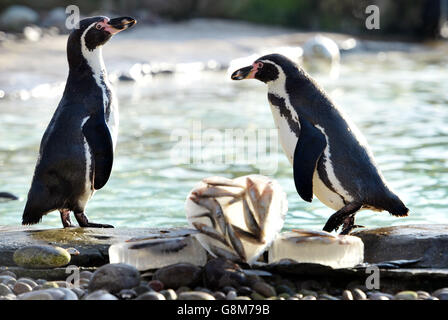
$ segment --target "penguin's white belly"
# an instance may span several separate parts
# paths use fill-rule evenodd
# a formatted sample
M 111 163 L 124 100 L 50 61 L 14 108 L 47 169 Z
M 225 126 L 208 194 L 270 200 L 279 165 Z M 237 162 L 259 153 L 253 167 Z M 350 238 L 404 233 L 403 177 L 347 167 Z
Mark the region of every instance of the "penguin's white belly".
M 295 133 L 291 129 L 286 119 L 281 116 L 276 106 L 271 105 L 271 109 L 276 127 L 279 135 L 280 143 L 288 159 L 292 165 L 293 163 L 295 147 L 296 147 L 298 139 Z M 313 176 L 313 193 L 322 203 L 334 210 L 338 210 L 345 206 L 344 202 L 340 195 L 334 192 L 326 186 L 319 176 L 318 171 L 315 169 Z

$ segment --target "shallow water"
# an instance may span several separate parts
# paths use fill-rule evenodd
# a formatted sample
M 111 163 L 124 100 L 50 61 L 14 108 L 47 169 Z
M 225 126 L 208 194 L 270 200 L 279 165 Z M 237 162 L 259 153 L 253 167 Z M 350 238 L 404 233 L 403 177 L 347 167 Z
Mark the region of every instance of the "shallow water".
M 116 87 L 120 102 L 120 132 L 113 172 L 108 183 L 89 203 L 87 212 L 92 221 L 109 223 L 119 227 L 181 226 L 186 224 L 183 206 L 186 195 L 201 178 L 212 175 L 234 177 L 254 173 L 268 174 L 277 179 L 288 195 L 289 209 L 284 229 L 307 227 L 321 228 L 332 211 L 316 199 L 307 204 L 296 194 L 292 177 L 292 168 L 275 140 L 267 140 L 268 153 L 263 163 L 256 163 L 257 158 L 246 150 L 233 152 L 225 143 L 224 134 L 228 129 L 241 129 L 259 136 L 270 132 L 274 125 L 266 97 L 266 87 L 257 81 L 231 82 L 225 72 L 204 72 L 199 73 L 183 73 L 172 76 L 159 76 L 141 83 L 118 83 Z M 363 211 L 357 215 L 357 223 L 370 227 L 414 223 L 448 223 L 448 171 L 447 167 L 448 151 L 448 90 L 447 55 L 426 52 L 417 54 L 401 53 L 374 54 L 343 57 L 339 78 L 335 79 L 321 74 L 315 77 L 365 135 L 388 182 L 410 209 L 410 217 L 403 219 L 395 218 L 386 213 Z M 0 191 L 8 191 L 20 196 L 20 201 L 0 202 L 0 225 L 19 225 L 33 171 L 41 137 L 60 98 L 60 90 L 55 95 L 25 100 L 0 99 Z M 184 163 L 178 158 L 179 136 L 193 132 L 202 135 L 204 152 L 193 153 L 193 163 Z M 59 214 L 55 212 L 44 217 L 41 227 L 61 227 Z M 230 157 L 245 155 L 248 161 L 217 161 L 225 156 Z M 209 139 L 214 136 L 213 144 Z

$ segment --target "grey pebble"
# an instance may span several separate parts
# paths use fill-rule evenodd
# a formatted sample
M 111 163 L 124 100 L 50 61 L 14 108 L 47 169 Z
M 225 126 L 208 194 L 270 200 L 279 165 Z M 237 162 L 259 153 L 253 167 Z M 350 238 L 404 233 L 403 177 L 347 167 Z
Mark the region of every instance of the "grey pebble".
M 337 298 L 328 294 L 323 294 L 321 295 L 320 295 L 319 299 L 328 300 L 341 300 Z
M 187 292 L 183 292 L 178 296 L 178 300 L 216 300 L 212 295 L 204 292 L 196 291 L 191 291 Z
M 301 300 L 316 300 L 316 297 L 312 295 L 306 295 L 308 296 L 304 296 Z
M 147 292 L 137 297 L 136 300 L 166 300 L 165 296 L 162 294 L 158 292 L 154 291 L 149 291 L 151 292 Z
M 355 300 L 367 300 L 367 296 L 365 292 L 358 288 L 356 288 L 352 290 L 352 293 Z
M 269 297 L 276 296 L 276 293 L 275 288 L 265 282 L 261 281 L 259 281 L 254 284 L 252 288 L 255 291 L 266 297 Z
M 91 280 L 91 279 L 93 275 L 93 273 L 89 271 L 85 270 L 83 272 L 82 270 L 79 274 L 80 279 L 84 279 Z
M 169 289 L 165 290 L 161 290 L 160 292 L 166 299 L 167 300 L 175 300 L 177 299 L 177 295 L 175 291 L 172 289 Z
M 13 291 L 6 285 L 2 283 L 0 283 L 0 296 L 5 296 L 11 294 L 13 294 Z
M 433 296 L 441 300 L 448 300 L 448 288 L 442 288 L 433 292 L 432 295 Z
M 342 299 L 345 300 L 354 300 L 354 298 L 352 292 L 349 290 L 344 290 L 342 294 Z
M 236 291 L 232 290 L 233 291 L 229 291 L 226 296 L 226 300 L 234 300 L 237 296 L 237 295 Z
M 71 288 L 72 291 L 77 295 L 78 299 L 82 298 L 85 294 L 85 291 L 79 288 Z
M 16 283 L 13 288 L 13 292 L 17 295 L 19 295 L 23 293 L 31 292 L 32 291 L 32 287 L 29 285 L 25 283 L 21 282 L 16 282 Z
M 124 289 L 120 291 L 117 296 L 121 299 L 126 300 L 134 299 L 135 298 L 138 296 L 134 289 Z
M 252 300 L 250 297 L 246 296 L 238 296 L 233 300 Z
M 17 277 L 15 273 L 11 271 L 7 270 L 0 272 L 0 276 L 8 276 L 12 277 L 16 279 Z
M 117 300 L 119 299 L 105 290 L 97 290 L 84 297 L 83 300 Z
M 17 282 L 16 278 L 13 277 L 8 275 L 2 275 L 4 276 L 0 276 L 0 283 L 2 283 L 6 285 L 11 285 L 9 284 L 13 285 Z
M 36 287 L 38 285 L 34 280 L 27 278 L 21 278 L 17 279 L 17 282 L 20 282 L 28 284 L 32 288 Z
M 139 296 L 147 292 L 154 291 L 147 285 L 140 285 L 132 289 L 136 292 L 137 296 Z
M 219 291 L 218 291 L 214 293 L 213 292 L 213 296 L 214 296 L 216 300 L 226 300 L 226 296 L 223 292 Z
M 94 291 L 103 289 L 111 293 L 117 293 L 124 289 L 129 289 L 139 285 L 140 281 L 140 272 L 133 266 L 126 264 L 120 263 L 115 264 L 108 264 L 104 265 L 96 270 L 93 275 L 88 287 L 90 291 Z
M 416 300 L 418 299 L 418 295 L 416 292 L 408 290 L 409 291 L 403 291 L 399 292 L 395 295 L 395 299 L 398 300 Z
M 54 300 L 53 296 L 49 293 L 44 290 L 39 290 L 41 291 L 34 291 L 27 293 L 23 294 L 19 296 L 18 297 L 19 300 Z

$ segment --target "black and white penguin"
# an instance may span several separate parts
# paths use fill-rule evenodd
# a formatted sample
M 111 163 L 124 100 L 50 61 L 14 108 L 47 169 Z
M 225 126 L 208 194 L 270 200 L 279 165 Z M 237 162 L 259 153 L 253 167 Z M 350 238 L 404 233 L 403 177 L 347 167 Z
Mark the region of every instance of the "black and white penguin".
M 306 72 L 289 59 L 279 54 L 270 54 L 257 59 L 252 65 L 235 71 L 231 76 L 232 80 L 257 79 L 268 85 L 268 98 L 282 147 L 292 165 L 296 189 L 303 200 L 311 202 L 314 194 L 323 203 L 336 211 L 325 224 L 324 230 L 331 232 L 343 225 L 342 234 L 348 234 L 354 227 L 354 216 L 359 209 L 367 209 L 381 211 L 385 210 L 396 216 L 408 216 L 408 209 L 395 193 L 391 191 L 375 162 L 372 154 L 365 139 L 354 124 L 338 109 L 328 96 Z
M 109 82 L 102 56 L 102 47 L 113 35 L 134 25 L 136 22 L 133 18 L 123 17 L 111 19 L 100 16 L 80 20 L 79 28 L 72 31 L 67 41 L 67 55 L 69 67 L 69 73 L 63 96 L 42 138 L 38 159 L 23 215 L 22 224 L 26 225 L 39 223 L 43 216 L 54 210 L 60 210 L 63 227 L 71 227 L 70 212 L 74 213 L 80 227 L 113 227 L 108 225 L 89 222 L 84 212 L 87 203 L 95 191 L 102 188 L 108 180 L 111 172 L 117 138 L 118 120 L 118 106 Z

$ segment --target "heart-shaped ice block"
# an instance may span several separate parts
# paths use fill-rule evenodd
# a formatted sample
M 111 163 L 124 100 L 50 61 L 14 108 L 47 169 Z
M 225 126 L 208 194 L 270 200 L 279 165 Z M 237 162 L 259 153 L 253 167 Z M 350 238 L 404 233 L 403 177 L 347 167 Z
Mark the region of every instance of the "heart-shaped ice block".
M 189 194 L 185 204 L 186 215 L 190 226 L 200 231 L 200 234 L 195 235 L 197 239 L 212 256 L 224 257 L 236 261 L 242 261 L 251 264 L 268 248 L 279 233 L 283 226 L 286 213 L 288 209 L 286 195 L 277 182 L 265 176 L 259 175 L 250 175 L 231 179 L 220 177 L 211 177 L 203 179 Z

